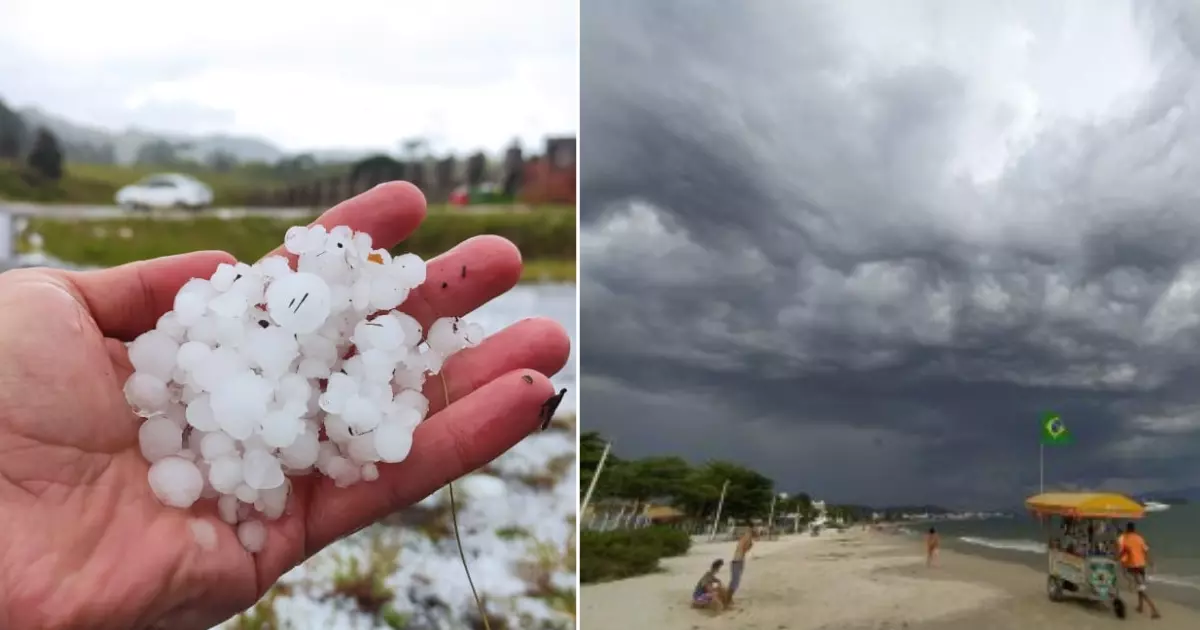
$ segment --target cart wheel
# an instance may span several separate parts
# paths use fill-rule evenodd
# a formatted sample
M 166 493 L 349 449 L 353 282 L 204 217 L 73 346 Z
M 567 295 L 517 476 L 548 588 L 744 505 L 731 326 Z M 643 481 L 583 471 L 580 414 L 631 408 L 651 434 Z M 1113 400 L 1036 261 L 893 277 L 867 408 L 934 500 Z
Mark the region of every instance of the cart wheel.
M 1050 601 L 1058 602 L 1063 600 L 1063 589 L 1061 581 L 1053 576 L 1049 576 L 1047 580 L 1047 594 Z
M 1126 607 L 1123 601 L 1120 597 L 1116 597 L 1113 601 L 1113 609 L 1115 616 L 1119 619 L 1126 619 Z

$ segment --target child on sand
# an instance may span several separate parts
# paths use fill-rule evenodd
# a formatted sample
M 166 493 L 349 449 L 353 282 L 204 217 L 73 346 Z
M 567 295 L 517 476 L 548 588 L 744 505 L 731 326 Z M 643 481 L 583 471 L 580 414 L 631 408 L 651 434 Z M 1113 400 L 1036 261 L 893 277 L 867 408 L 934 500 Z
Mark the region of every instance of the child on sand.
M 940 541 L 935 527 L 930 527 L 926 536 L 927 554 L 927 567 L 934 567 L 938 551 Z
M 724 563 L 723 559 L 718 559 L 713 562 L 710 568 L 700 579 L 695 586 L 692 597 L 692 603 L 694 608 L 706 608 L 718 613 L 724 610 L 725 603 L 729 596 L 717 575 Z

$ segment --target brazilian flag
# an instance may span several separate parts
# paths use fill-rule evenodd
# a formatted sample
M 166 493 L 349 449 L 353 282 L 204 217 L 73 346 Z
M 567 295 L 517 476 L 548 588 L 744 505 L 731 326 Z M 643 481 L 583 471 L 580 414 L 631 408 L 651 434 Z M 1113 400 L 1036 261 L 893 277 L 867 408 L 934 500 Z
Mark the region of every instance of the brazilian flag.
M 1071 443 L 1072 436 L 1059 415 L 1054 413 L 1048 413 L 1043 415 L 1041 422 L 1041 443 L 1044 445 L 1055 446 Z

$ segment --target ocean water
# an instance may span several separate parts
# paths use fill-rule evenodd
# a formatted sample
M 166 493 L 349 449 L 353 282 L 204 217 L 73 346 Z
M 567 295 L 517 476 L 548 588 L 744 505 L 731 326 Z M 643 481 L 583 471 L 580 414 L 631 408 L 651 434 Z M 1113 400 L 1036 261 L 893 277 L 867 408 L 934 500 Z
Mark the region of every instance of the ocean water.
M 1149 513 L 1136 525 L 1150 546 L 1153 564 L 1150 579 L 1159 591 L 1174 601 L 1200 607 L 1200 504 L 1173 506 L 1165 512 Z M 966 521 L 940 521 L 935 524 L 945 546 L 956 551 L 1016 562 L 1039 568 L 1044 567 L 1045 537 L 1039 523 L 1027 514 L 1013 517 Z M 914 525 L 906 528 L 910 535 L 921 535 L 927 527 Z

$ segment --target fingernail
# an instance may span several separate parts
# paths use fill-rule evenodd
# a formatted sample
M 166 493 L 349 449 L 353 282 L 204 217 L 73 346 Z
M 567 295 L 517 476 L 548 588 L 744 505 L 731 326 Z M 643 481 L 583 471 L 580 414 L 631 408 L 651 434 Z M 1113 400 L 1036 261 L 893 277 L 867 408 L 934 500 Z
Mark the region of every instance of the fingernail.
M 557 409 L 560 405 L 567 390 L 565 387 L 555 395 L 549 398 L 541 407 L 540 420 L 541 418 L 540 430 L 544 431 L 549 428 Z

